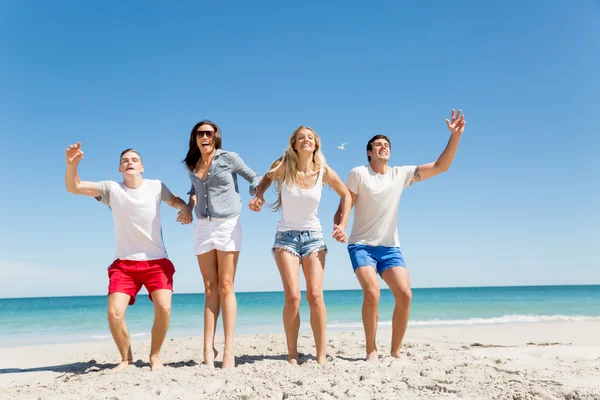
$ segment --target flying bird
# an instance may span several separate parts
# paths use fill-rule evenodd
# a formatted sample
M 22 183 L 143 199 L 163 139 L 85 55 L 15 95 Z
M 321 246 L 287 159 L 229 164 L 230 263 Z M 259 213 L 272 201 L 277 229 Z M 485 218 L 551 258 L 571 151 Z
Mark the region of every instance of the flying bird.
M 343 150 L 345 149 L 345 144 L 346 146 L 347 142 L 343 143 L 341 145 L 337 146 L 338 149 Z

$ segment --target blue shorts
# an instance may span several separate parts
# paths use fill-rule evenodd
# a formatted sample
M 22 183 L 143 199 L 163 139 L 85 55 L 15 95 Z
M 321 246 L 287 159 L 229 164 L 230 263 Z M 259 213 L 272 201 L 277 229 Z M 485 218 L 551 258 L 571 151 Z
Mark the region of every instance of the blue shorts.
M 276 249 L 282 249 L 291 253 L 301 259 L 313 253 L 323 250 L 327 250 L 323 236 L 323 233 L 319 231 L 304 231 L 292 230 L 290 231 L 277 232 L 273 246 L 273 252 Z
M 372 246 L 357 244 L 348 244 L 348 250 L 354 272 L 358 268 L 364 266 L 373 266 L 376 270 L 380 277 L 386 269 L 397 266 L 406 267 L 406 264 L 403 255 L 398 247 Z

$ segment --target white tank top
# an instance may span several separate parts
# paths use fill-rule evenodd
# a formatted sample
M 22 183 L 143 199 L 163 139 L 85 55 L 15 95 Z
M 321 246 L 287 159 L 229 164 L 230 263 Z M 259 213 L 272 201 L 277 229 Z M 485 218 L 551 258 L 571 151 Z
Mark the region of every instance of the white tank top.
M 304 230 L 317 231 L 321 231 L 322 229 L 318 216 L 318 207 L 320 202 L 323 184 L 323 178 L 324 168 L 321 168 L 318 175 L 315 185 L 310 189 L 302 189 L 293 184 L 287 187 L 285 180 L 281 186 L 281 192 L 282 216 L 278 225 L 277 231 Z

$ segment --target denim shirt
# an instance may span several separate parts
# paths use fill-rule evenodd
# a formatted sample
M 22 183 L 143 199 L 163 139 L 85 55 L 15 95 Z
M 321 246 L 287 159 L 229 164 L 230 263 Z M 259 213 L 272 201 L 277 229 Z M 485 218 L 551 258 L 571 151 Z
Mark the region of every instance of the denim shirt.
M 195 214 L 197 219 L 230 218 L 239 215 L 241 211 L 241 199 L 238 188 L 237 173 L 250 183 L 249 192 L 253 195 L 262 178 L 245 164 L 237 153 L 217 149 L 211 164 L 205 181 L 201 180 L 195 173 L 188 168 L 188 172 L 191 182 L 191 188 L 188 194 L 196 194 Z

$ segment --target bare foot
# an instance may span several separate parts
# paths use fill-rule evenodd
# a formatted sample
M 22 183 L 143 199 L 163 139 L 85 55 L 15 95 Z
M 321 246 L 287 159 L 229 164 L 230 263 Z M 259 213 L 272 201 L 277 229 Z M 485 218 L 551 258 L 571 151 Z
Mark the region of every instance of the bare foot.
M 321 355 L 323 356 L 317 356 L 317 363 L 320 364 L 324 364 L 326 361 L 326 355 Z
M 399 349 L 398 351 L 393 351 L 393 349 L 390 353 L 392 357 L 397 358 L 399 359 L 400 357 L 400 353 Z
M 132 359 L 128 360 L 124 360 L 122 361 L 113 368 L 112 369 L 113 372 L 117 372 L 120 371 L 129 365 L 133 364 L 132 363 Z
M 164 367 L 162 363 L 160 362 L 158 354 L 154 356 L 150 356 L 150 363 L 151 371 L 154 371 L 160 369 Z
M 204 354 L 204 364 L 205 364 L 211 368 L 214 368 L 214 360 L 217 356 L 218 355 L 218 351 L 214 348 L 213 347 L 212 358 L 210 355 L 210 350 L 209 352 L 205 351 Z
M 371 353 L 367 354 L 367 356 L 365 360 L 367 362 L 374 363 L 378 363 L 378 356 L 376 351 L 372 351 Z
M 235 367 L 235 358 L 233 349 L 229 350 L 230 349 L 224 349 L 224 352 L 222 365 L 222 369 L 228 368 Z
M 292 365 L 296 366 L 298 365 L 297 358 L 288 358 L 288 362 Z

